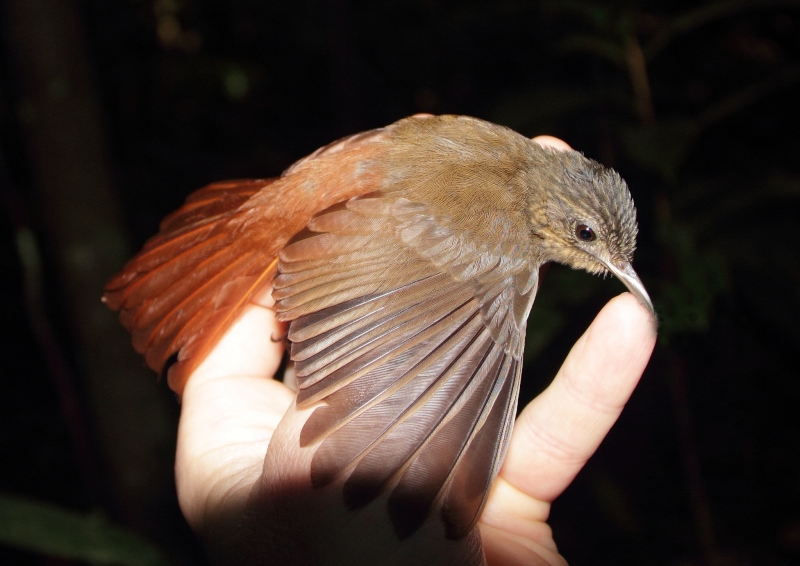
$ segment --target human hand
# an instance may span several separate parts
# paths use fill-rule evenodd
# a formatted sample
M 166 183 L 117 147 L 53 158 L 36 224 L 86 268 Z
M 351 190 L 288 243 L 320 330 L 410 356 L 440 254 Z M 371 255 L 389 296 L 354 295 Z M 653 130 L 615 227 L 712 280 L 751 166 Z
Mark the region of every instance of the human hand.
M 271 339 L 285 334 L 271 309 L 272 301 L 267 290 L 244 313 L 190 379 L 184 391 L 176 460 L 176 479 L 180 505 L 189 524 L 205 541 L 213 557 L 223 563 L 304 563 L 300 556 L 309 550 L 307 543 L 336 531 L 345 518 L 327 528 L 312 532 L 298 527 L 307 519 L 316 525 L 331 518 L 309 502 L 273 507 L 269 513 L 255 514 L 253 505 L 269 506 L 273 503 L 259 498 L 258 486 L 271 480 L 261 473 L 282 475 L 284 483 L 293 473 L 307 474 L 308 449 L 300 449 L 296 437 L 310 411 L 298 412 L 293 407 L 294 391 L 272 378 L 281 362 L 283 343 Z M 649 313 L 627 292 L 609 302 L 575 345 L 551 385 L 527 406 L 516 422 L 507 457 L 495 481 L 479 524 L 484 553 L 490 565 L 566 564 L 558 553 L 547 521 L 551 502 L 567 487 L 613 425 L 639 379 L 655 343 L 655 325 Z M 278 461 L 280 468 L 264 464 L 268 445 L 272 462 Z M 338 548 L 346 556 L 348 548 Z

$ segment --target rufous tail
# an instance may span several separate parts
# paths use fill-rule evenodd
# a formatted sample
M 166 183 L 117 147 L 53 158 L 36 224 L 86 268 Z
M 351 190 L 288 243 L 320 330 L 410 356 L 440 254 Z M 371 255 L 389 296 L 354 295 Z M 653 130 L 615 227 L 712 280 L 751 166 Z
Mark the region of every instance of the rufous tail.
M 119 310 L 121 323 L 131 332 L 135 349 L 144 354 L 149 367 L 162 374 L 168 370 L 168 381 L 171 388 L 180 395 L 190 374 L 236 319 L 254 295 L 270 283 L 277 267 L 276 250 L 257 245 L 240 229 L 246 222 L 240 217 L 247 212 L 241 208 L 253 195 L 272 184 L 276 179 L 219 182 L 209 185 L 191 194 L 181 208 L 163 220 L 158 234 L 147 242 L 144 247 L 106 287 L 103 299 L 112 310 Z

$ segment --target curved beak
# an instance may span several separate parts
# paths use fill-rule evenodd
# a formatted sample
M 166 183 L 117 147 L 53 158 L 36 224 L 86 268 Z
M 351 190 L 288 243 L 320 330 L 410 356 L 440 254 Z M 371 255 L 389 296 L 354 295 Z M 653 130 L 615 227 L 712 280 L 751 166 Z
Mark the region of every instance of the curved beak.
M 630 263 L 625 263 L 621 265 L 615 265 L 612 261 L 602 262 L 615 276 L 623 282 L 628 289 L 650 313 L 656 319 L 656 315 L 651 300 L 642 282 L 632 267 Z

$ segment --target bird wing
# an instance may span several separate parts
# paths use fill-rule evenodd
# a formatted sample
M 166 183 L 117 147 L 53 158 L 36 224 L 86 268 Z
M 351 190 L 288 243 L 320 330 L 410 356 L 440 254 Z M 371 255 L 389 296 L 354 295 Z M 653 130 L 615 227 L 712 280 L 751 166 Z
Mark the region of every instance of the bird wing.
M 279 320 L 292 320 L 289 333 L 298 381 L 297 405 L 302 408 L 321 401 L 300 433 L 302 446 L 318 445 L 312 460 L 311 481 L 317 488 L 344 478 L 344 501 L 351 509 L 365 505 L 389 488 L 389 513 L 396 532 L 402 540 L 415 532 L 435 508 L 439 508 L 449 538 L 460 539 L 474 527 L 504 455 L 515 413 L 526 319 L 536 293 L 537 271 L 520 250 L 504 242 L 492 248 L 479 245 L 470 234 L 453 228 L 446 217 L 432 213 L 430 207 L 390 192 L 376 192 L 351 199 L 318 215 L 280 254 L 279 272 L 273 283 Z

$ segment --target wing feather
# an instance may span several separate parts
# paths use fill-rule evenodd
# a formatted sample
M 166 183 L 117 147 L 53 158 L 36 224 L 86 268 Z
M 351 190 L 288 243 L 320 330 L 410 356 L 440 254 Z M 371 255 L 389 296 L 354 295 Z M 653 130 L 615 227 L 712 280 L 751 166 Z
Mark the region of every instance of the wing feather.
M 502 352 L 502 347 L 492 341 L 492 348 L 477 366 L 473 364 L 470 384 L 474 384 L 472 390 L 458 397 L 459 406 L 451 408 L 447 419 L 430 435 L 408 467 L 389 498 L 390 515 L 396 530 L 401 538 L 409 536 L 421 525 L 430 509 L 440 498 L 455 470 L 464 462 L 463 458 L 486 416 L 492 407 L 497 395 L 492 395 L 496 387 L 504 381 L 510 361 Z M 467 467 L 482 466 L 492 469 L 494 461 L 469 462 Z M 498 409 L 505 413 L 507 404 Z M 499 440 L 495 437 L 490 440 L 496 444 Z M 470 528 L 474 521 L 466 520 Z M 453 526 L 448 525 L 448 531 L 453 532 Z
M 279 319 L 291 321 L 289 332 L 298 380 L 298 408 L 324 401 L 310 416 L 301 433 L 301 446 L 317 445 L 311 468 L 312 483 L 319 487 L 341 480 L 346 505 L 358 509 L 389 489 L 389 513 L 398 537 L 411 536 L 437 507 L 452 538 L 462 538 L 473 528 L 503 457 L 516 406 L 525 320 L 536 292 L 536 276 L 520 250 L 507 245 L 490 249 L 476 244 L 469 234 L 457 234 L 445 216 L 433 214 L 425 205 L 404 198 L 401 191 L 386 191 L 355 198 L 315 217 L 304 231 L 281 252 L 274 293 Z
M 519 375 L 521 371 L 521 362 L 511 358 L 506 359 L 511 363 L 506 369 L 504 377 L 496 382 L 501 388 L 491 404 L 487 403 L 488 413 L 485 420 L 476 433 L 463 457 L 474 465 L 456 467 L 450 481 L 443 504 L 442 514 L 447 526 L 447 537 L 454 539 L 459 539 L 466 535 L 478 519 L 493 480 L 498 472 L 507 448 L 515 413 L 511 411 L 503 411 L 504 407 L 516 405 L 519 391 Z

